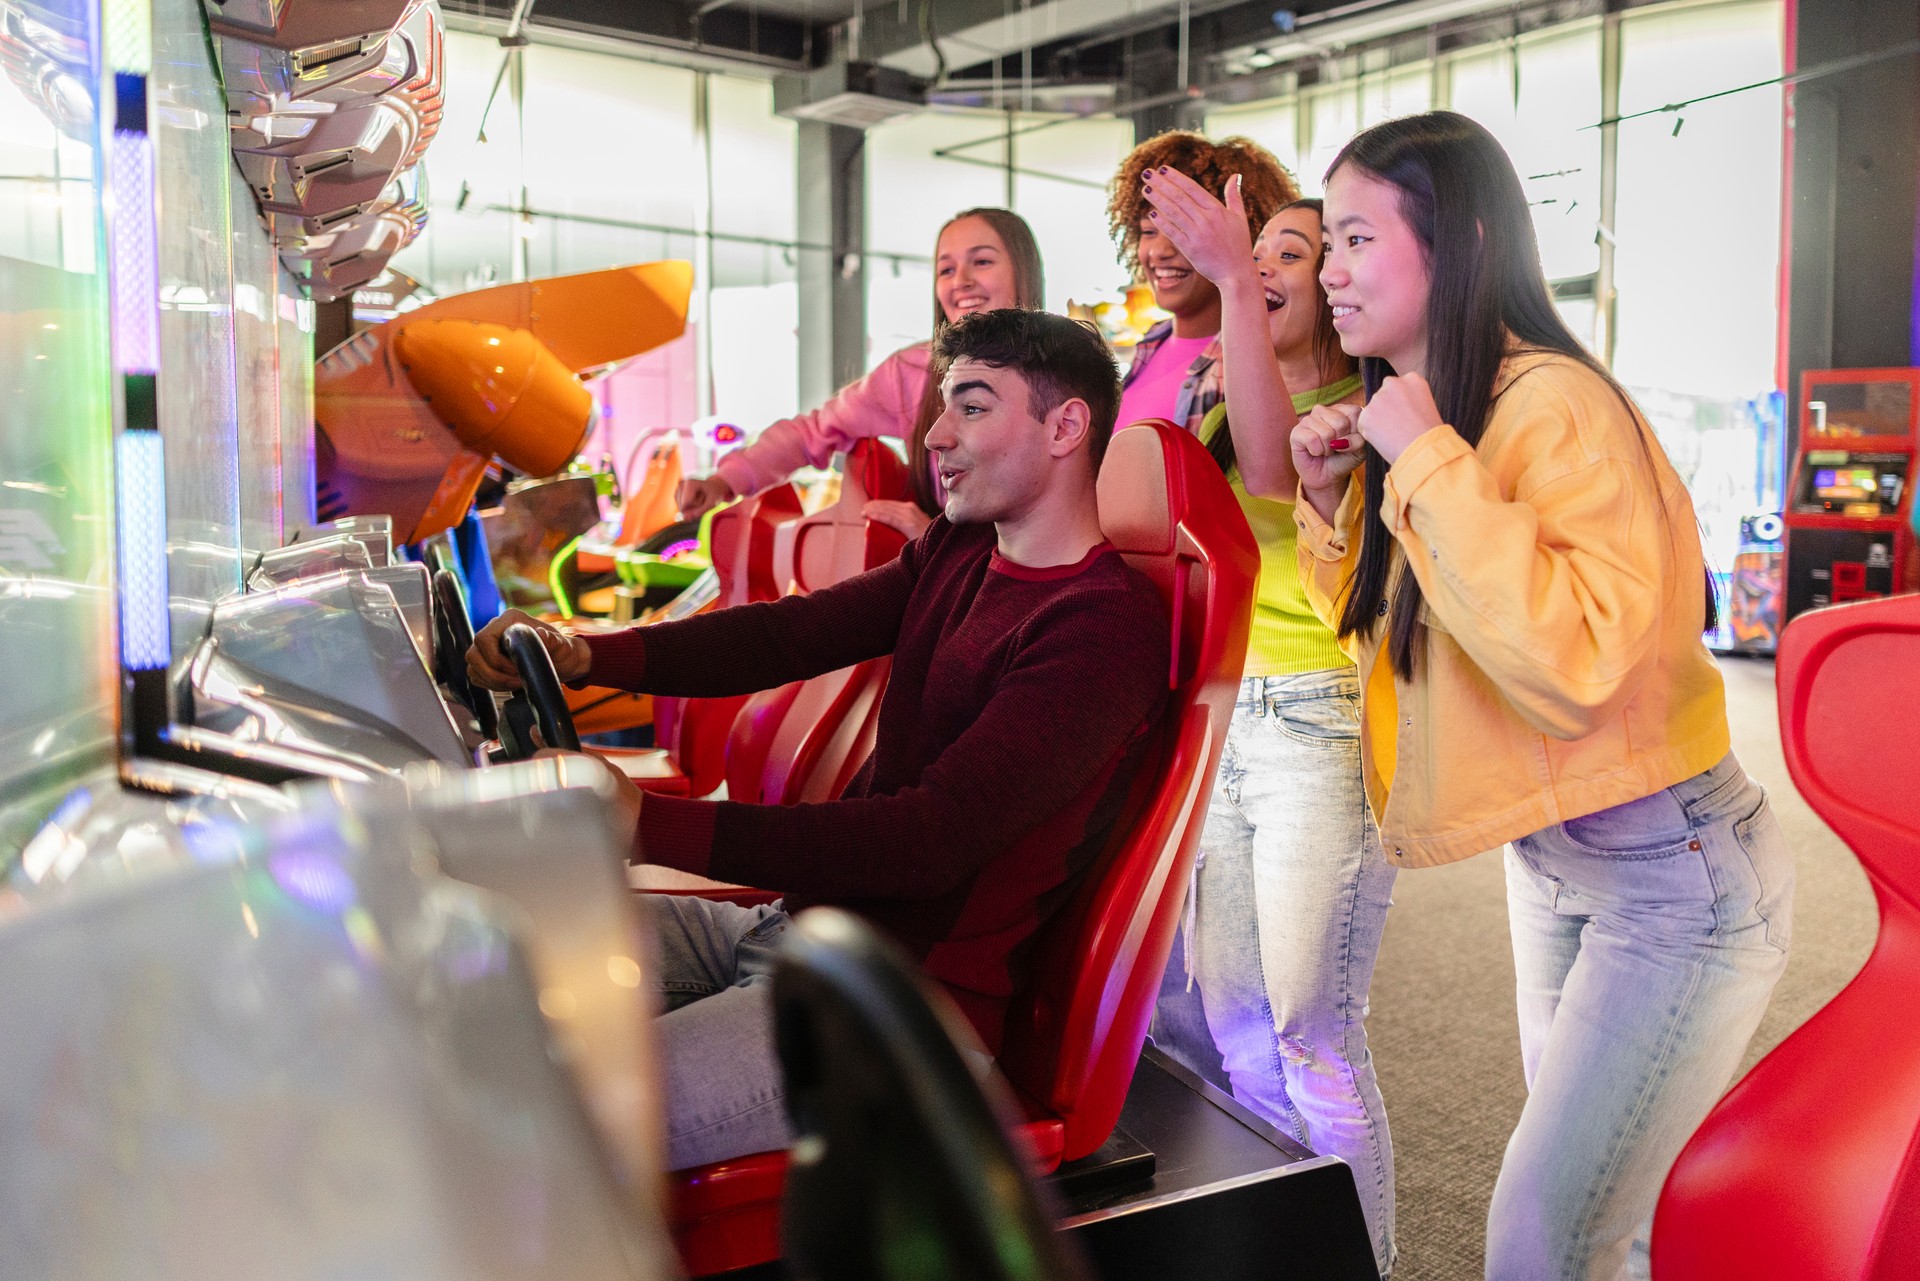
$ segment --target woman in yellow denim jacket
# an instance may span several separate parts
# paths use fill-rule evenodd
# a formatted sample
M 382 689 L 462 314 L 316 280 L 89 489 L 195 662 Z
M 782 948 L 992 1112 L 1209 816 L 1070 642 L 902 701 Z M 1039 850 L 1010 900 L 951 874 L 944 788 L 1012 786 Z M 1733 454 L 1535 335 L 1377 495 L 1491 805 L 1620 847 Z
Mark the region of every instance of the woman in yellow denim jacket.
M 1467 117 L 1439 111 L 1379 125 L 1350 141 L 1327 174 L 1325 284 L 1345 350 L 1363 359 L 1368 404 L 1316 408 L 1293 431 L 1300 555 L 1311 601 L 1353 650 L 1363 676 L 1363 752 L 1368 792 L 1390 859 L 1410 868 L 1453 861 L 1504 844 L 1528 1102 L 1508 1149 L 1489 1214 L 1488 1278 L 1616 1278 L 1644 1272 L 1645 1231 L 1667 1169 L 1733 1074 L 1784 965 L 1791 917 L 1792 863 L 1763 793 L 1731 757 L 1721 678 L 1701 639 L 1713 608 L 1690 498 L 1637 409 L 1559 320 L 1548 296 L 1523 189 L 1499 143 Z

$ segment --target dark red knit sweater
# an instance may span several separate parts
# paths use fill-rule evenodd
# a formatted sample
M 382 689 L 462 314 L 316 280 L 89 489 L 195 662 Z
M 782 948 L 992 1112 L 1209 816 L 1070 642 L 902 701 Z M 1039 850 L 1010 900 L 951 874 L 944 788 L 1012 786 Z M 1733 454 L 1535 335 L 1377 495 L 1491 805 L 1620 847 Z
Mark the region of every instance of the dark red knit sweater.
M 838 801 L 785 807 L 647 796 L 635 856 L 697 874 L 782 891 L 789 911 L 828 902 L 858 911 L 902 941 L 951 991 L 993 1049 L 1026 943 L 1105 842 L 1166 698 L 1170 641 L 1163 607 L 1151 584 L 1104 544 L 1075 565 L 1036 570 L 1000 558 L 991 525 L 954 526 L 941 517 L 891 564 L 816 592 L 589 639 L 592 684 L 677 696 L 711 697 L 775 687 L 893 653 L 873 754 Z

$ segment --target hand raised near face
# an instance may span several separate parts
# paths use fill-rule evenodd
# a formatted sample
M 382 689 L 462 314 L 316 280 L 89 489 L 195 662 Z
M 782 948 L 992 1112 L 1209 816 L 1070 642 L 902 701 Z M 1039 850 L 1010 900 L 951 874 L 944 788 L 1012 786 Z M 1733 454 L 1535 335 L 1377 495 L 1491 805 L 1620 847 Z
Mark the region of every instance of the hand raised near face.
M 1386 378 L 1360 412 L 1359 421 L 1367 442 L 1390 464 L 1417 438 L 1443 422 L 1430 386 L 1420 374 L 1411 373 Z
M 1361 464 L 1365 439 L 1361 433 L 1360 406 L 1346 404 L 1316 406 L 1300 418 L 1290 437 L 1292 459 L 1303 489 L 1306 493 L 1337 494 L 1344 491 L 1348 478 Z
M 1199 273 L 1218 285 L 1234 274 L 1255 275 L 1252 242 L 1243 200 L 1240 176 L 1236 174 L 1227 181 L 1224 202 L 1183 173 L 1168 167 L 1146 171 L 1142 178 L 1144 196 L 1151 205 L 1154 222 Z

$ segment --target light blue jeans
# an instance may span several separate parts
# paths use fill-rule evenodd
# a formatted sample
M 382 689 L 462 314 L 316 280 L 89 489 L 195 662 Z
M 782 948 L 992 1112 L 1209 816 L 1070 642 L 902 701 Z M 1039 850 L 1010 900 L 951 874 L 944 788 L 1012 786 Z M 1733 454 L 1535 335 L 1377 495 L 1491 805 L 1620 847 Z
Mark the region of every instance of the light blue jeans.
M 1396 872 L 1384 858 L 1362 784 L 1358 681 L 1351 668 L 1242 681 L 1205 824 L 1182 943 L 1186 964 L 1170 962 L 1156 1013 L 1154 1042 L 1205 1075 L 1224 1076 L 1234 1097 L 1318 1153 L 1340 1156 L 1352 1169 L 1382 1275 L 1393 1261 L 1394 1197 L 1391 1139 L 1364 1028 L 1368 995 Z
M 1784 967 L 1789 944 L 1794 873 L 1784 837 L 1762 790 L 1730 755 L 1711 770 L 1650 796 L 1531 834 L 1508 848 L 1506 865 L 1523 1063 L 1529 1094 L 1498 1178 L 1489 1215 L 1487 1266 L 1488 1281 L 1607 1281 L 1646 1273 L 1646 1231 L 1664 1180 L 1682 1147 L 1730 1082 Z
M 690 896 L 644 895 L 651 911 L 659 948 L 658 986 L 665 1008 L 653 1025 L 665 1099 L 669 1169 L 682 1169 L 757 1152 L 786 1148 L 790 1141 L 783 1078 L 774 1043 L 771 982 L 776 946 L 791 920 L 778 905 L 749 908 Z

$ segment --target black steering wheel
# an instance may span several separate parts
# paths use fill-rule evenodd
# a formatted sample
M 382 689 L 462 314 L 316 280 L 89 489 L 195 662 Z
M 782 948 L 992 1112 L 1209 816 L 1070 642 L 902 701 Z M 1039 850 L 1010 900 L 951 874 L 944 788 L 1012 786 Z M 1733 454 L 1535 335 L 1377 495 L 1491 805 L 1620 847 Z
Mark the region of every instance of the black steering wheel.
M 506 629 L 501 641 L 505 652 L 513 660 L 523 686 L 511 696 L 503 710 L 502 743 L 509 759 L 524 759 L 533 755 L 533 744 L 526 730 L 535 722 L 547 747 L 576 751 L 582 748 L 552 659 L 536 631 L 525 624 L 514 624 Z
M 482 737 L 491 740 L 499 734 L 497 708 L 490 692 L 473 686 L 467 675 L 467 654 L 474 641 L 474 634 L 460 584 L 451 570 L 441 569 L 432 576 L 435 605 L 436 657 L 436 676 L 462 704 L 472 712 Z

